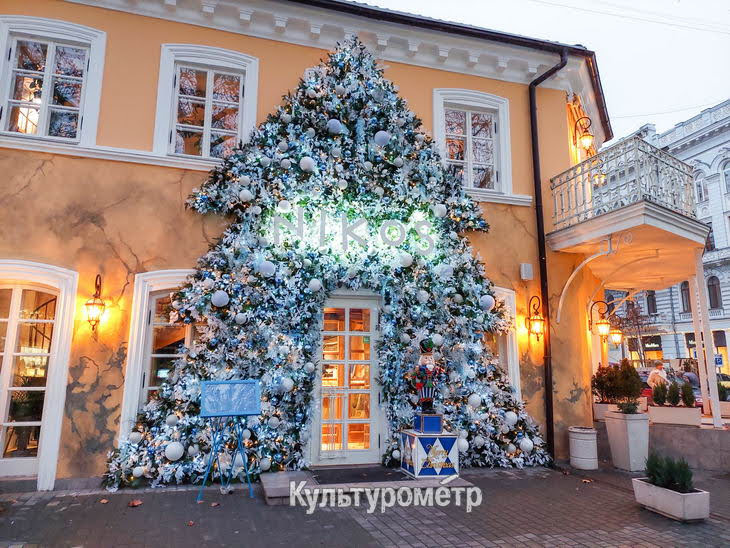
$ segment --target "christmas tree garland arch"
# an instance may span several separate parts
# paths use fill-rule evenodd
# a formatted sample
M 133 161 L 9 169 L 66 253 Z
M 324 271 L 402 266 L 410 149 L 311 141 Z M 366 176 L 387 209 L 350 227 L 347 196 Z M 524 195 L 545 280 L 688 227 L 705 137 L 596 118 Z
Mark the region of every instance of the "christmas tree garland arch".
M 131 484 L 200 481 L 208 461 L 210 433 L 199 413 L 200 380 L 258 378 L 262 386 L 262 415 L 248 421 L 247 442 L 253 472 L 307 467 L 311 419 L 319 404 L 312 399 L 317 373 L 324 300 L 335 290 L 366 290 L 379 296 L 378 380 L 391 437 L 384 446 L 382 463 L 394 466 L 398 456 L 396 431 L 410 425 L 417 399 L 406 374 L 418 359 L 418 342 L 431 337 L 442 369 L 435 409 L 444 414 L 447 427 L 458 432 L 461 466 L 519 466 L 545 464 L 549 459 L 536 427 L 514 395 L 505 374 L 482 343 L 483 332 L 504 333 L 511 325 L 502 304 L 495 302 L 492 286 L 462 232 L 489 229 L 478 206 L 464 193 L 460 180 L 445 170 L 433 141 L 419 130 L 420 123 L 369 52 L 356 38 L 344 42 L 325 62 L 306 71 L 296 91 L 285 97 L 282 106 L 253 132 L 248 143 L 231 155 L 187 202 L 197 212 L 229 215 L 233 220 L 221 238 L 199 262 L 195 273 L 172 297 L 172 320 L 194 325 L 196 338 L 154 397 L 143 409 L 131 433 L 109 457 L 106 484 L 111 488 Z

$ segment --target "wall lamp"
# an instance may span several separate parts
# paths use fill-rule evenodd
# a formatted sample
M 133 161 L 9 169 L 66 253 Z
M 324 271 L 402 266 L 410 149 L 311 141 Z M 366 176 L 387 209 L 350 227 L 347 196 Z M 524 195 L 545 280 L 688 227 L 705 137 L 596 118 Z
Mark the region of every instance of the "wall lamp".
M 574 128 L 574 132 L 576 145 L 580 144 L 580 146 L 586 150 L 588 150 L 594 145 L 594 135 L 589 131 L 593 121 L 587 116 L 584 116 L 576 120 Z
M 105 309 L 105 302 L 100 298 L 102 285 L 101 275 L 97 274 L 95 281 L 95 292 L 92 298 L 86 301 L 85 305 L 87 318 L 93 332 L 95 331 L 100 321 Z
M 612 328 L 610 331 L 608 336 L 610 341 L 613 345 L 618 346 L 622 343 L 623 337 L 623 333 L 617 328 Z
M 529 315 L 525 320 L 526 327 L 529 333 L 536 336 L 537 341 L 539 342 L 541 337 L 545 332 L 545 320 L 541 313 L 541 301 L 539 297 L 535 295 L 530 300 L 528 304 Z
M 601 338 L 605 342 L 611 331 L 611 325 L 607 318 L 607 314 L 609 311 L 609 305 L 604 301 L 600 300 L 594 302 L 590 308 L 589 317 L 589 328 L 592 332 L 595 326 L 595 331 Z M 603 307 L 602 311 L 599 307 L 599 319 L 594 322 L 593 319 L 593 310 L 597 305 Z

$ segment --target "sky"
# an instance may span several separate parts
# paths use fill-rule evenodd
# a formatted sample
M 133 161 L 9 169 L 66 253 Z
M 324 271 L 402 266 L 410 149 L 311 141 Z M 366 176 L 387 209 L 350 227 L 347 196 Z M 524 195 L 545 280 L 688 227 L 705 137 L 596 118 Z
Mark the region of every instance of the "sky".
M 654 123 L 658 132 L 666 131 L 675 125 L 730 97 L 730 0 L 370 0 L 368 4 L 400 11 L 538 38 L 585 46 L 595 52 L 615 137 L 619 138 L 647 123 Z

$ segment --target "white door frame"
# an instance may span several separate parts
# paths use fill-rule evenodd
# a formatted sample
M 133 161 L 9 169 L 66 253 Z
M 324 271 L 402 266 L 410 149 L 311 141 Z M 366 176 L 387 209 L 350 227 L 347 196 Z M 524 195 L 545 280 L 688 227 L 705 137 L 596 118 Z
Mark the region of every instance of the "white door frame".
M 358 458 L 357 452 L 342 450 L 341 457 L 321 458 L 321 450 L 321 343 L 317 347 L 316 373 L 314 392 L 314 403 L 308 452 L 310 462 L 313 466 L 375 464 L 380 463 L 383 445 L 387 437 L 387 420 L 385 414 L 381 410 L 380 397 L 382 388 L 377 380 L 378 366 L 377 345 L 380 335 L 378 330 L 379 300 L 380 296 L 374 292 L 338 290 L 332 293 L 325 303 L 325 308 L 340 305 L 348 307 L 355 307 L 359 306 L 371 308 L 373 315 L 371 319 L 372 332 L 371 339 L 371 399 L 370 403 L 371 419 L 371 451 L 363 452 L 362 458 Z M 343 402 L 343 413 L 347 413 L 347 402 Z M 317 326 L 318 332 L 322 332 L 322 322 Z
M 52 490 L 55 482 L 66 393 L 70 350 L 74 324 L 75 301 L 78 281 L 78 273 L 67 269 L 29 261 L 2 259 L 0 263 L 0 280 L 11 283 L 26 284 L 36 284 L 53 288 L 58 294 L 55 323 L 46 383 L 46 389 L 38 451 L 37 462 L 37 490 Z M 0 459 L 0 476 L 17 475 L 25 466 L 12 464 L 13 459 Z

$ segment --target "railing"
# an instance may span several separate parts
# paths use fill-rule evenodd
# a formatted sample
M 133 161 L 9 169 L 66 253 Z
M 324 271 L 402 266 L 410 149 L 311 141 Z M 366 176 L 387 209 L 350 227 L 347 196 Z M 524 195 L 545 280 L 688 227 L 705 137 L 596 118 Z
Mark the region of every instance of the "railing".
M 569 227 L 601 215 L 645 200 L 665 207 L 689 217 L 695 218 L 695 206 L 692 171 L 688 165 L 637 137 L 625 140 L 599 153 L 551 179 L 551 187 L 554 205 L 553 221 L 555 230 Z
M 723 308 L 716 308 L 714 309 L 709 309 L 708 311 L 710 319 L 711 318 L 719 318 L 724 317 L 725 313 Z
M 721 248 L 715 249 L 711 251 L 705 251 L 703 257 L 703 262 L 705 264 L 723 261 L 730 259 L 730 247 Z

